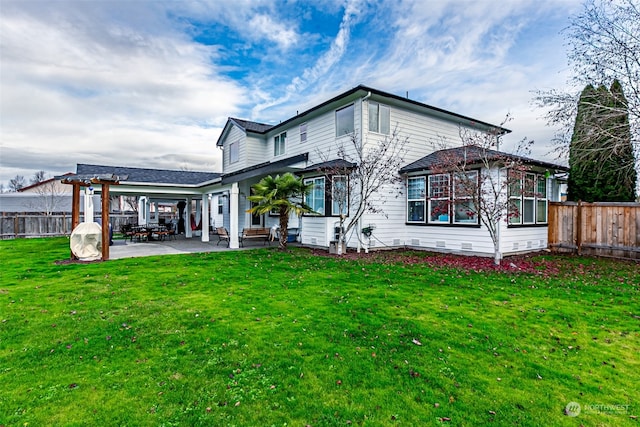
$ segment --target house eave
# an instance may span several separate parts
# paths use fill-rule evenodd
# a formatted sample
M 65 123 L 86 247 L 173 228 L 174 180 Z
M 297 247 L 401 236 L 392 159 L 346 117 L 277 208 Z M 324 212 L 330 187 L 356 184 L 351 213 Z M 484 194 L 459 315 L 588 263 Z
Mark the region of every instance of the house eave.
M 305 162 L 308 160 L 309 153 L 304 153 L 295 156 L 271 162 L 265 162 L 246 168 L 223 175 L 221 180 L 221 184 L 225 184 L 229 183 L 242 181 L 254 177 L 266 175 L 287 169 L 298 163 Z

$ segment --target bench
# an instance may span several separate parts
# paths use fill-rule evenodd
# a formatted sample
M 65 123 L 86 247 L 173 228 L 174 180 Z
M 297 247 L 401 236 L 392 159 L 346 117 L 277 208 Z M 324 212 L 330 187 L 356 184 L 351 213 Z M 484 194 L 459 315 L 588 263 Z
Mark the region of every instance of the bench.
M 244 228 L 240 240 L 240 245 L 243 246 L 245 239 L 264 239 L 264 243 L 270 243 L 271 231 L 269 228 Z
M 228 231 L 223 227 L 217 227 L 216 230 L 216 235 L 218 236 L 218 240 L 217 244 L 218 246 L 221 241 L 225 241 L 227 242 L 227 246 L 229 246 L 230 242 L 230 237 Z

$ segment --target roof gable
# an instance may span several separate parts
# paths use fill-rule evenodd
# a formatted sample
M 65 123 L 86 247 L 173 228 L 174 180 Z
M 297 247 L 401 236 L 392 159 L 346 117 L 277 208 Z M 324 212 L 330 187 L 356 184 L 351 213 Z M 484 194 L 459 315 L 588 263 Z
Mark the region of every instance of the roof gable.
M 229 117 L 216 143 L 216 146 L 223 146 L 224 142 L 233 125 L 242 130 L 245 134 L 250 133 L 254 133 L 263 134 L 275 126 L 272 125 L 256 122 L 235 118 Z

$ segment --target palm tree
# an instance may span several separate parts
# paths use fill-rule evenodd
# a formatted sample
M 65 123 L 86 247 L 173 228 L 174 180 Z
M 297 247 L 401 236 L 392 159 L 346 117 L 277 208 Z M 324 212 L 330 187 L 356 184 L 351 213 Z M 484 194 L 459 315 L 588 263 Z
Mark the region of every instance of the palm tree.
M 286 249 L 287 243 L 289 214 L 294 213 L 297 215 L 313 212 L 312 208 L 305 204 L 302 197 L 311 189 L 312 184 L 305 184 L 302 179 L 297 177 L 293 174 L 288 172 L 282 175 L 277 175 L 274 179 L 271 175 L 266 177 L 256 184 L 252 186 L 253 194 L 247 198 L 256 204 L 246 212 L 261 214 L 268 213 L 275 210 L 279 215 L 280 232 L 279 243 L 279 249 Z

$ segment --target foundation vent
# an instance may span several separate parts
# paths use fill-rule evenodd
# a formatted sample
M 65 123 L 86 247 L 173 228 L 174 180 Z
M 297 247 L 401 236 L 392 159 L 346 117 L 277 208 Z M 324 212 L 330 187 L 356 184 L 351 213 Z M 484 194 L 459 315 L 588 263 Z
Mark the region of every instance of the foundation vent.
M 394 239 L 393 241 L 393 245 L 396 246 L 400 246 L 400 239 Z
M 418 239 L 412 239 L 411 241 L 411 245 L 414 246 L 419 246 L 420 244 L 420 240 Z
M 446 246 L 446 242 L 444 241 L 436 241 L 436 247 L 439 248 L 445 248 Z
M 462 243 L 461 244 L 461 250 L 466 251 L 471 251 L 473 246 L 471 242 L 464 242 Z
M 539 243 L 539 247 L 544 247 L 542 248 L 546 247 L 546 241 L 544 239 L 540 239 Z
M 527 248 L 529 249 L 533 247 L 533 242 L 531 241 L 527 241 Z
M 512 249 L 514 250 L 518 250 L 519 248 L 519 244 L 518 242 L 514 242 L 513 245 Z
M 313 237 L 312 239 L 311 237 L 311 243 L 312 245 L 316 245 L 317 243 L 317 238 Z

